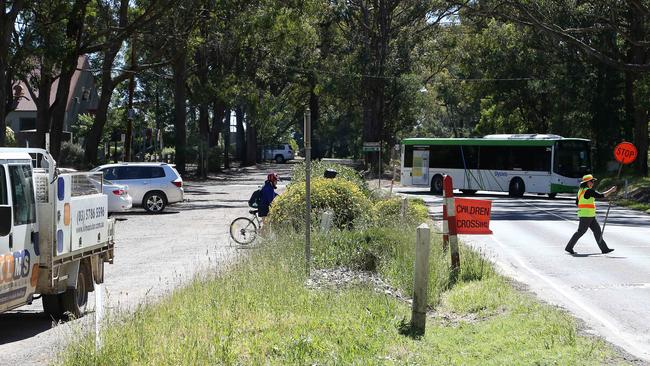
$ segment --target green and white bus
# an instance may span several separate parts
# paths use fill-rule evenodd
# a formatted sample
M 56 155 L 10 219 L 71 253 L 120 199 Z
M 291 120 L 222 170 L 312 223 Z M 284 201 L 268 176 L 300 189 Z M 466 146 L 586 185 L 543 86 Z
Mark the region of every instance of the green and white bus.
M 482 138 L 407 138 L 402 141 L 401 174 L 401 184 L 407 186 L 423 186 L 430 187 L 432 193 L 441 195 L 443 186 L 443 175 L 451 175 L 455 187 L 468 194 L 472 194 L 479 190 L 509 192 L 510 196 L 521 197 L 525 192 L 543 194 L 553 197 L 558 193 L 575 193 L 578 189 L 580 178 L 591 171 L 590 148 L 590 141 L 586 139 L 572 138 L 565 138 L 555 135 L 525 134 L 489 135 Z

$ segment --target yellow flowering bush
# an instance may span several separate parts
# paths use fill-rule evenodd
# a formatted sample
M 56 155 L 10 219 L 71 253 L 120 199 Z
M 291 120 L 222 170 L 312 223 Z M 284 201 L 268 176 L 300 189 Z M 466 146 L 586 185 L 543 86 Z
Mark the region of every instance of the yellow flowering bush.
M 425 223 L 428 218 L 428 210 L 424 202 L 419 199 L 409 199 L 407 205 L 407 211 L 404 218 L 401 217 L 401 212 L 402 198 L 396 197 L 382 200 L 375 203 L 373 210 L 375 220 L 377 225 L 382 226 L 389 225 L 397 222 L 401 223 L 416 224 Z
M 332 210 L 334 214 L 334 226 L 341 228 L 351 228 L 356 220 L 362 220 L 371 216 L 372 212 L 372 205 L 369 200 L 353 182 L 338 178 L 332 179 L 319 178 L 312 181 L 311 186 L 311 198 L 313 221 L 316 222 L 319 218 L 320 213 L 328 209 Z M 269 216 L 270 221 L 274 227 L 290 226 L 296 228 L 300 228 L 304 224 L 305 196 L 305 182 L 291 184 L 284 193 L 277 197 L 273 202 Z

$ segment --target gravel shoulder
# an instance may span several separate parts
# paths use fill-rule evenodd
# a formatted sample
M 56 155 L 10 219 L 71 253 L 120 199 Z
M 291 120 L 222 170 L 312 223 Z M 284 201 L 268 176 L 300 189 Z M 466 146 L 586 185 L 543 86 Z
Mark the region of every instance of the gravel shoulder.
M 236 217 L 248 214 L 248 199 L 255 188 L 262 184 L 268 171 L 277 171 L 283 178 L 290 174 L 290 165 L 263 165 L 256 168 L 242 170 L 204 181 L 185 181 L 186 202 L 168 207 L 163 214 L 149 215 L 140 209 L 124 214 L 114 215 L 118 220 L 116 234 L 115 263 L 106 267 L 104 290 L 106 311 L 113 313 L 130 311 L 143 304 L 154 302 L 198 275 L 223 269 L 241 253 L 229 238 L 229 224 Z M 41 301 L 37 300 L 31 305 L 0 315 L 0 364 L 42 365 L 51 361 L 71 337 L 91 329 L 94 321 L 94 293 L 89 300 L 89 313 L 81 319 L 61 324 L 54 323 L 43 313 Z

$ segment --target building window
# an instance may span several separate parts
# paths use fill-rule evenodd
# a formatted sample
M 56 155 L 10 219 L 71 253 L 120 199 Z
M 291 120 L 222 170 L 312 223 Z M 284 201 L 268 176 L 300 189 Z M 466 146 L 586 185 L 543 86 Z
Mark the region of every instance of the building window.
M 36 128 L 36 118 L 20 118 L 19 121 L 19 127 L 20 131 L 31 130 L 35 130 Z

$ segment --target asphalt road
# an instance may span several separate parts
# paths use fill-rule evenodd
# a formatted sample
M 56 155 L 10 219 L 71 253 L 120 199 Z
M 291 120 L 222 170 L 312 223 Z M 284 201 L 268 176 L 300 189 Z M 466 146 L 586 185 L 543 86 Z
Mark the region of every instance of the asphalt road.
M 584 320 L 590 330 L 643 361 L 650 363 L 650 216 L 640 212 L 613 206 L 609 214 L 604 236 L 609 247 L 616 250 L 606 255 L 601 254 L 590 230 L 581 238 L 574 249 L 579 255 L 572 256 L 564 251 L 564 247 L 577 228 L 576 209 L 573 196 L 566 196 L 550 199 L 544 196 L 528 195 L 520 199 L 509 198 L 506 194 L 497 193 L 466 196 L 456 191 L 459 197 L 492 200 L 491 228 L 493 235 L 461 235 L 460 240 L 476 248 L 495 263 L 507 275 L 525 284 L 542 299 L 565 308 L 579 318 Z M 442 219 L 442 199 L 421 189 L 399 187 L 398 192 L 424 199 L 430 206 L 435 219 Z M 607 206 L 607 202 L 598 202 L 598 220 L 602 227 Z
M 231 244 L 228 231 L 230 222 L 236 217 L 248 214 L 247 201 L 254 189 L 263 183 L 268 172 L 272 170 L 278 172 L 282 178 L 289 176 L 291 165 L 265 165 L 258 169 L 250 169 L 202 182 L 185 182 L 186 202 L 168 207 L 161 215 L 148 215 L 141 208 L 126 214 L 117 214 L 115 263 L 106 267 L 104 289 L 105 311 L 117 314 L 132 310 L 143 304 L 154 302 L 196 276 L 221 270 L 243 252 Z M 32 304 L 0 315 L 0 365 L 42 365 L 50 362 L 67 342 L 94 329 L 94 293 L 89 300 L 89 313 L 81 319 L 57 325 L 43 313 L 40 299 Z

